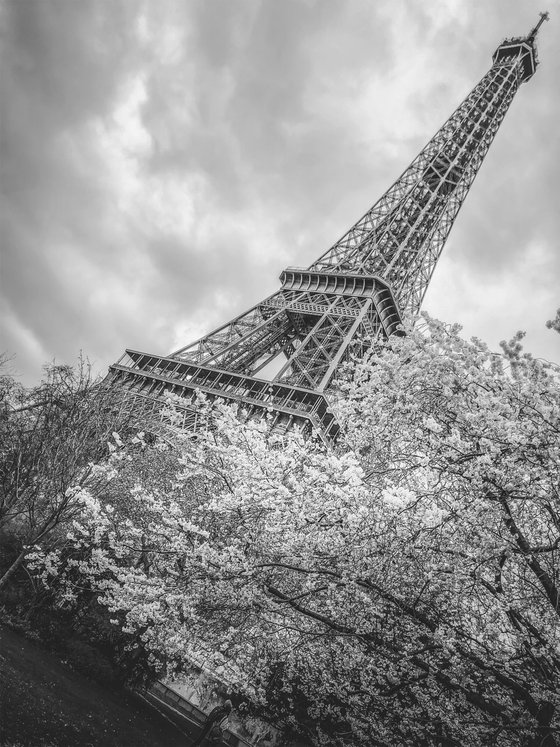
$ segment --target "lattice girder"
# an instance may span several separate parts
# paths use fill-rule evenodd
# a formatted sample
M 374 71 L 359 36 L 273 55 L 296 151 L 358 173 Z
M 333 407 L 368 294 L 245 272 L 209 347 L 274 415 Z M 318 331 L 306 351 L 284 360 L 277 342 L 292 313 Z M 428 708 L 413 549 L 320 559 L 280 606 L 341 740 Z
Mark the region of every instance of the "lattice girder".
M 346 235 L 309 268 L 378 274 L 390 283 L 401 308 L 418 312 L 435 264 L 461 205 L 520 83 L 520 61 L 501 56 L 397 182 Z
M 381 336 L 386 339 L 398 328 L 400 317 L 396 303 L 388 286 L 379 277 L 336 273 L 320 273 L 291 268 L 283 273 L 284 287 L 292 293 L 299 288 L 304 296 L 317 294 L 314 312 L 321 306 L 322 312 L 277 375 L 275 380 L 314 388 L 318 391 L 324 391 L 329 385 L 339 364 L 348 357 L 352 350 L 363 345 L 365 339 L 370 346 Z M 301 312 L 302 304 L 298 299 L 290 301 Z
M 400 321 L 398 309 L 387 284 L 379 278 L 363 274 L 351 274 L 314 272 L 297 268 L 289 268 L 281 274 L 282 289 L 228 324 L 221 327 L 190 346 L 173 354 L 177 359 L 203 365 L 214 365 L 220 368 L 254 376 L 277 355 L 284 354 L 285 363 L 275 378 L 322 391 L 329 384 L 324 378 L 334 359 L 342 361 L 345 351 L 349 352 L 357 334 L 364 336 L 368 331 L 388 337 L 396 328 Z M 366 316 L 365 306 L 369 309 L 368 324 L 363 329 L 354 322 Z M 375 303 L 368 303 L 374 297 Z

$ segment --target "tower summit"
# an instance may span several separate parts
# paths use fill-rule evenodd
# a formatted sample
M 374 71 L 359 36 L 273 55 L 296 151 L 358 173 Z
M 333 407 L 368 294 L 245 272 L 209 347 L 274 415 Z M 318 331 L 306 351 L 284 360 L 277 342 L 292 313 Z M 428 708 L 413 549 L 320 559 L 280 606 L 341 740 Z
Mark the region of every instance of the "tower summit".
M 328 391 L 340 365 L 352 355 L 363 355 L 377 340 L 386 339 L 397 330 L 403 312 L 417 313 L 451 227 L 519 86 L 532 77 L 538 64 L 535 38 L 548 13 L 542 13 L 539 21 L 527 36 L 503 40 L 492 57 L 492 66 L 397 180 L 367 212 L 335 244 L 307 268 L 288 268 L 280 275 L 280 290 L 214 331 L 167 356 L 129 350 L 110 368 L 109 383 L 122 391 L 122 405 L 139 425 L 155 430 L 164 426 L 161 410 L 167 392 L 180 396 L 183 429 L 197 428 L 196 392 L 242 405 L 250 417 L 272 412 L 272 426 L 285 431 L 295 422 L 318 431 L 326 440 L 335 439 L 339 428 L 329 408 Z M 270 379 L 264 374 L 270 370 L 276 371 Z
M 522 63 L 521 81 L 527 81 L 534 74 L 538 63 L 537 51 L 535 45 L 536 36 L 543 22 L 549 19 L 549 12 L 541 12 L 539 21 L 526 37 L 518 37 L 504 40 L 493 55 L 493 63 L 505 59 L 513 55 L 516 59 L 520 59 Z

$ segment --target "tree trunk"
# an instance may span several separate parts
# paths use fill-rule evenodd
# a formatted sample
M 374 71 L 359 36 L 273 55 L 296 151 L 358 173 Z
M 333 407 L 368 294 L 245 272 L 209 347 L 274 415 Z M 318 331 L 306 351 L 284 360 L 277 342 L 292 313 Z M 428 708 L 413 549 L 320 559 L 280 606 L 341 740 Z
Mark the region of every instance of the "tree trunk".
M 554 705 L 549 702 L 544 702 L 541 706 L 537 715 L 537 719 L 539 726 L 538 732 L 530 743 L 528 747 L 557 747 L 557 741 L 554 735 L 556 730 L 550 726 L 555 710 Z
M 21 566 L 26 555 L 27 551 L 24 547 L 11 565 L 6 571 L 0 578 L 0 593 L 6 587 L 9 581 L 12 576 Z

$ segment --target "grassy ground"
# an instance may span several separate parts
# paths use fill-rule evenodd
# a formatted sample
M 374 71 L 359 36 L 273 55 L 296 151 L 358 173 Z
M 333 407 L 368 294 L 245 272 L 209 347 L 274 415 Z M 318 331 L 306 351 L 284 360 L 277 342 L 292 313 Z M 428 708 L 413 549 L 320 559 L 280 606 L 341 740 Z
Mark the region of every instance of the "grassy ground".
M 0 625 L 0 747 L 188 747 L 192 740 L 185 730 L 178 728 L 137 698 L 121 690 L 108 689 L 72 670 L 56 657 L 36 644 Z

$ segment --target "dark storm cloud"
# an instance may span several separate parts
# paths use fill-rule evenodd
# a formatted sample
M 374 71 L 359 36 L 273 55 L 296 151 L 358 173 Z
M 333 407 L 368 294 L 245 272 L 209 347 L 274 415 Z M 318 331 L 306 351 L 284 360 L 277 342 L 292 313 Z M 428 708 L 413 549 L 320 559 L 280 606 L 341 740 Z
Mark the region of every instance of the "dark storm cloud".
M 287 234 L 290 230 L 289 214 L 295 213 L 294 221 L 302 222 L 310 195 L 330 208 L 344 196 L 342 185 L 345 174 L 363 169 L 360 148 L 350 142 L 343 116 L 319 126 L 312 103 L 325 79 L 336 79 L 343 89 L 356 83 L 341 68 L 341 61 L 368 59 L 372 72 L 365 67 L 361 75 L 380 74 L 369 54 L 372 44 L 378 45 L 381 59 L 390 58 L 387 43 L 371 12 L 367 24 L 349 28 L 341 4 L 288 2 L 263 4 L 200 3 L 192 21 L 195 30 L 185 46 L 185 57 L 175 63 L 175 68 L 192 65 L 186 96 L 196 101 L 196 109 L 174 139 L 169 136 L 169 123 L 175 121 L 177 88 L 173 74 L 161 67 L 153 71 L 148 84 L 150 93 L 142 117 L 150 132 L 155 134 L 156 146 L 147 166 L 155 171 L 183 169 L 203 173 L 210 182 L 217 212 L 225 210 L 242 210 L 257 197 L 273 211 L 280 205 Z M 319 162 L 324 161 L 328 152 L 332 171 L 326 180 Z M 325 43 L 327 27 L 339 27 L 340 36 Z
M 500 0 L 485 3 L 337 0 L 230 1 L 130 0 L 11 0 L 2 7 L 3 74 L 1 141 L 3 250 L 0 346 L 17 354 L 17 368 L 32 382 L 45 359 L 72 360 L 80 347 L 103 369 L 127 347 L 168 353 L 248 307 L 277 288 L 277 274 L 287 265 L 306 265 L 324 251 L 380 196 L 487 69 L 492 52 L 504 36 L 525 33 L 538 17 L 532 10 Z M 539 43 L 543 65 L 518 94 L 457 221 L 427 297 L 428 308 L 444 318 L 463 321 L 468 332 L 495 342 L 519 326 L 535 328 L 554 314 L 558 301 L 557 127 L 558 29 L 560 10 L 551 9 L 552 22 L 543 29 Z

